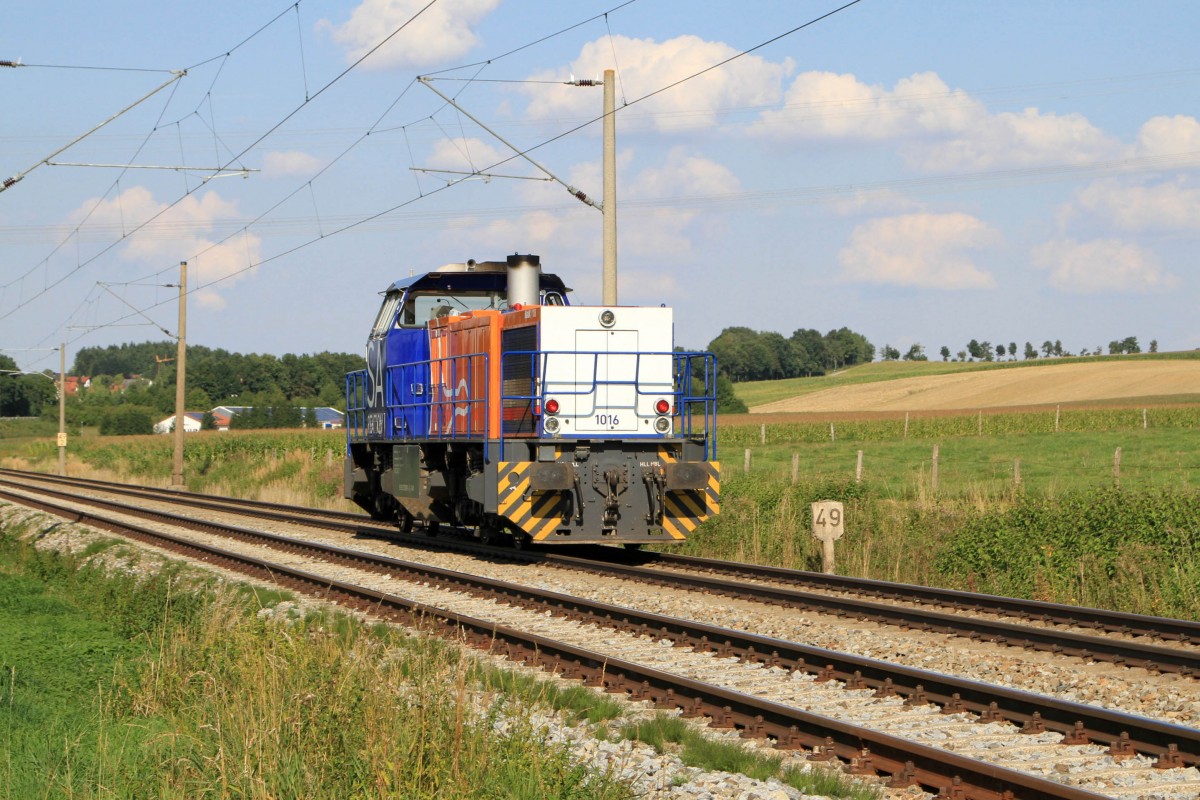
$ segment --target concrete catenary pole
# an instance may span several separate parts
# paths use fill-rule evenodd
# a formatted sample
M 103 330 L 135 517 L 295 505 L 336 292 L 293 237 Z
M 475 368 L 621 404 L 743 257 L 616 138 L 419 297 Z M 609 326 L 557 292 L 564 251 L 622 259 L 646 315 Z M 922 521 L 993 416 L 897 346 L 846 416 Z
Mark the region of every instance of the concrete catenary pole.
M 617 208 L 616 185 L 615 106 L 615 71 L 610 69 L 604 71 L 603 86 L 604 98 L 603 155 L 603 306 L 614 306 L 618 303 L 617 282 Z
M 171 484 L 172 488 L 181 489 L 185 488 L 183 473 L 184 458 L 185 398 L 186 374 L 185 370 L 186 348 L 186 305 L 187 283 L 187 261 L 180 262 L 178 340 L 176 361 L 177 365 L 176 382 L 173 471 Z
M 58 388 L 59 412 L 59 424 L 57 441 L 58 451 L 58 474 L 64 477 L 66 468 L 65 464 L 67 440 L 65 428 L 65 396 L 66 392 L 65 375 L 66 358 L 65 353 L 65 343 L 60 343 L 60 376 Z

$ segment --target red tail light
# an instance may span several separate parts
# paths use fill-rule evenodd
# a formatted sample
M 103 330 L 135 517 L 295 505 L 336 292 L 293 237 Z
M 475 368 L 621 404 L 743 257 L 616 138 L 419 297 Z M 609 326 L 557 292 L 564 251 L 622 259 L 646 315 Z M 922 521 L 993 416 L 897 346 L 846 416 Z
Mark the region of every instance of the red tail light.
M 659 399 L 654 406 L 658 415 L 666 415 L 670 410 L 670 403 L 665 399 Z
M 548 399 L 545 404 L 545 410 L 547 414 L 553 415 L 559 413 L 560 406 L 557 400 L 553 399 Z

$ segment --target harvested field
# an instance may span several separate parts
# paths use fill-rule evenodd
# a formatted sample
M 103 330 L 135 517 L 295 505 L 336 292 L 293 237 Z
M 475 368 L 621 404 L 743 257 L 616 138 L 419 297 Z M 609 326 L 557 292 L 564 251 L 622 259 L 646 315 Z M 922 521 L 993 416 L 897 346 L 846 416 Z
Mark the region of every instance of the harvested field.
M 1123 399 L 1145 402 L 1155 397 L 1200 396 L 1200 360 L 1083 363 L 934 375 L 836 387 L 753 407 L 751 413 L 938 411 L 1025 407 L 1055 404 L 1109 403 Z

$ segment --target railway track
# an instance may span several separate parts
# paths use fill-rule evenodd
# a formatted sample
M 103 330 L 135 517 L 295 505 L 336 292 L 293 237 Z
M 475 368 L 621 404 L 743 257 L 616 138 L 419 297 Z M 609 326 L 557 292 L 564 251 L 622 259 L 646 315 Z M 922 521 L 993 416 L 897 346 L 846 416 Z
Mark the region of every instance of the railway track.
M 86 502 L 108 506 L 104 517 L 52 502 L 9 493 L 11 502 L 40 504 L 51 512 L 107 527 L 123 527 L 125 535 L 156 538 L 172 547 L 194 550 L 202 545 L 114 521 L 113 515 L 152 517 L 168 524 L 253 542 L 362 571 L 406 576 L 406 580 L 536 610 L 541 617 L 547 610 L 627 636 L 671 642 L 693 652 L 714 654 L 717 661 L 737 658 L 743 665 L 784 675 L 804 676 L 802 683 L 842 687 L 837 695 L 867 695 L 869 703 L 893 704 L 914 711 L 938 707 L 937 719 L 966 718 L 1011 728 L 1003 719 L 1018 724 L 1025 734 L 990 734 L 1041 740 L 1052 749 L 1081 748 L 1090 752 L 1052 759 L 1107 759 L 1111 764 L 1141 754 L 1154 756 L 1160 776 L 1196 763 L 1200 747 L 1199 731 L 871 661 L 773 639 L 587 601 L 330 546 L 93 499 Z M 751 735 L 769 737 L 786 746 L 804 746 L 823 756 L 836 755 L 862 771 L 875 771 L 961 797 L 1000 797 L 1008 790 L 1021 797 L 1072 797 L 1097 796 L 1070 787 L 1034 785 L 991 767 L 964 764 L 952 753 L 931 754 L 907 749 L 879 732 L 864 733 L 860 726 L 813 718 L 751 703 L 739 692 L 701 690 L 694 678 L 674 684 L 654 670 L 610 654 L 575 652 L 540 641 L 518 645 L 506 636 L 502 639 L 519 659 L 531 646 L 543 661 L 553 652 L 552 662 L 561 673 L 604 682 L 605 688 L 705 716 Z M 381 603 L 379 594 L 360 594 L 363 587 L 278 563 L 247 568 L 244 555 L 232 555 L 225 549 L 207 544 L 199 557 L 241 563 L 243 569 L 265 570 L 313 586 L 335 586 L 335 592 L 357 602 Z M 464 617 L 456 612 L 440 612 L 443 626 L 458 626 Z M 496 630 L 498 622 L 483 620 L 483 630 Z M 422 606 L 420 615 L 434 614 L 431 606 Z M 479 630 L 476 620 L 461 630 Z
M 784 607 L 1006 645 L 1056 654 L 1200 678 L 1200 623 L 987 595 L 660 553 L 645 553 L 594 547 L 572 556 L 558 551 L 505 553 L 504 557 L 531 563 L 541 562 L 599 574 L 778 605 Z M 141 498 L 172 502 L 227 513 L 231 510 L 255 518 L 318 526 L 347 533 L 385 536 L 427 545 L 427 537 L 408 536 L 359 514 L 293 507 L 234 498 L 213 497 L 153 488 L 0 470 L 0 481 L 30 481 L 84 487 Z M 438 546 L 474 552 L 499 552 L 468 539 L 438 539 Z M 1176 646 L 1161 646 L 1164 640 Z

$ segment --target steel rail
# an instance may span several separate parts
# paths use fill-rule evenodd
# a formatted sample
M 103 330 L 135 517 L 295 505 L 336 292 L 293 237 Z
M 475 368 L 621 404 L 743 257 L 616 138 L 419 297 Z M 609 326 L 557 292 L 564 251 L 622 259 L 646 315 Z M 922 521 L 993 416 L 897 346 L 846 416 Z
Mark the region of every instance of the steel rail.
M 601 571 L 637 580 L 692 589 L 913 628 L 1148 669 L 1200 678 L 1200 653 L 1149 644 L 991 620 L 826 595 L 794 589 L 736 583 L 705 575 L 656 570 L 651 566 L 627 563 L 629 556 L 612 548 L 589 548 L 589 558 L 554 552 L 518 553 L 492 548 L 485 550 L 518 561 L 541 561 L 594 572 Z M 688 564 L 711 571 L 753 576 L 782 575 L 832 588 L 874 592 L 882 587 L 896 600 L 929 599 L 947 594 L 957 597 L 972 608 L 992 611 L 1002 606 L 987 607 L 988 598 L 1003 602 L 1003 607 L 1025 619 L 1066 623 L 1066 617 L 1047 619 L 1044 615 L 1048 608 L 1062 609 L 1062 613 L 1109 621 L 1100 627 L 1110 631 L 1200 642 L 1200 623 L 915 586 L 825 575 L 667 554 L 644 554 L 651 563 Z M 427 544 L 426 537 L 409 537 L 379 525 L 360 515 L 329 512 L 318 519 L 298 513 L 294 507 L 228 498 L 230 502 L 254 509 L 255 516 L 358 533 L 388 531 L 388 536 L 407 542 Z M 166 502 L 183 502 L 213 510 L 230 511 L 218 504 L 225 499 L 195 494 L 183 499 L 168 491 L 137 487 L 138 492 L 152 492 Z M 17 473 L 21 476 L 53 482 L 71 482 L 39 474 Z M 105 490 L 117 492 L 130 490 L 125 484 L 104 484 Z M 484 546 L 458 544 L 455 549 L 479 552 Z M 612 549 L 616 555 L 602 553 Z
M 874 689 L 878 696 L 900 695 L 911 705 L 934 703 L 945 713 L 974 712 L 982 722 L 1007 721 L 1020 725 L 1023 732 L 1036 734 L 1049 729 L 1064 734 L 1064 744 L 1105 743 L 1116 758 L 1139 752 L 1158 757 L 1161 768 L 1200 764 L 1200 730 L 1011 689 L 740 631 L 599 602 L 365 552 L 93 498 L 74 498 L 63 492 L 44 488 L 33 490 L 50 496 L 99 506 L 115 512 L 302 553 L 345 565 L 418 582 L 447 587 L 522 607 L 550 611 L 603 626 L 655 636 L 696 650 L 816 675 L 819 681 L 840 680 L 847 689 Z M 0 496 L 22 501 L 26 496 L 0 491 Z
M 153 530 L 9 492 L 0 493 L 11 500 L 78 522 L 124 535 L 283 585 L 303 588 L 306 592 L 394 621 L 420 628 L 573 678 L 661 707 L 680 709 L 686 716 L 708 716 L 716 727 L 736 728 L 745 736 L 771 739 L 780 747 L 812 749 L 817 758 L 835 757 L 848 761 L 852 772 L 891 775 L 894 786 L 918 785 L 946 796 L 978 800 L 1003 800 L 1016 797 L 1032 800 L 1101 800 L 1101 795 L 1005 768 L 704 683 L 406 599 Z
M 642 565 L 652 564 L 791 583 L 810 587 L 868 594 L 883 598 L 958 607 L 969 611 L 1001 613 L 1029 620 L 1081 627 L 1092 627 L 1110 632 L 1176 640 L 1200 645 L 1200 621 L 1184 620 L 1016 598 L 957 590 L 923 586 L 740 563 L 669 553 L 642 553 Z

